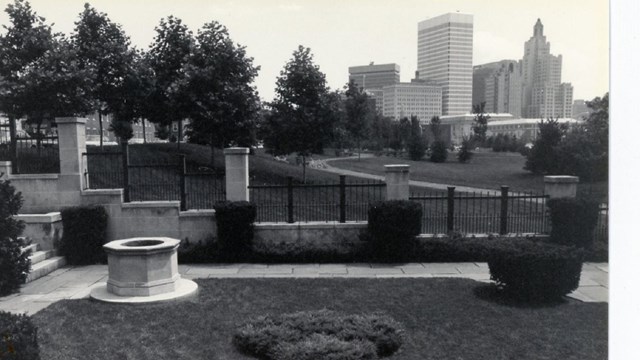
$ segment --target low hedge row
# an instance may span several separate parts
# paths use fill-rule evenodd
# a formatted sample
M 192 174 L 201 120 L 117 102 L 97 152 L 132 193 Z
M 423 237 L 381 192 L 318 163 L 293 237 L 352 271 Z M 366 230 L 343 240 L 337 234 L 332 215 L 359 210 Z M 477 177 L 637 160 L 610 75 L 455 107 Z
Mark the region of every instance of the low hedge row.
M 106 263 L 107 258 L 102 246 L 106 243 L 106 234 L 108 215 L 105 209 L 99 206 L 89 206 L 87 207 L 76 207 L 64 209 L 61 213 L 64 232 L 60 243 L 59 250 L 61 255 L 65 256 L 68 264 L 73 265 L 86 265 L 100 263 Z
M 29 316 L 22 314 L 18 315 L 2 311 L 0 311 L 0 359 L 40 360 L 37 336 L 37 329 L 32 322 Z

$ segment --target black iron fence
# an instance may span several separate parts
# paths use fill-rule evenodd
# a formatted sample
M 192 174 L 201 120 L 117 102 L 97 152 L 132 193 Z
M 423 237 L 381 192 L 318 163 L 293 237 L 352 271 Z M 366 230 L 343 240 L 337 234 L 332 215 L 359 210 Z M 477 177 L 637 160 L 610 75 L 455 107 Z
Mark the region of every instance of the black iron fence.
M 127 155 L 120 152 L 95 152 L 82 154 L 86 157 L 87 167 L 84 175 L 89 189 L 99 189 L 120 188 L 124 189 L 124 202 L 137 201 L 149 201 L 172 200 L 180 201 L 182 210 L 193 209 L 212 209 L 214 204 L 225 199 L 224 175 L 211 170 L 187 163 L 185 158 L 182 154 L 172 161 L 160 161 L 156 159 L 153 163 L 129 163 Z
M 60 173 L 60 168 L 58 138 L 56 133 L 27 135 L 26 133 L 16 136 L 12 139 L 8 124 L 0 124 L 0 161 L 12 161 L 12 172 L 16 174 L 27 174 Z
M 289 177 L 285 185 L 249 185 L 251 201 L 257 205 L 257 222 L 282 222 L 337 221 L 341 222 L 352 221 L 366 221 L 369 205 L 375 201 L 384 200 L 386 183 L 379 181 L 373 181 L 347 182 L 345 176 L 340 176 L 337 183 L 325 183 L 303 184 L 294 183 L 293 178 Z
M 448 187 L 447 192 L 437 191 L 415 193 L 410 196 L 410 200 L 421 202 L 423 210 L 422 233 L 448 233 L 454 231 L 466 233 L 497 233 L 501 234 L 514 233 L 547 233 L 548 222 L 545 203 L 548 196 L 534 193 L 517 193 L 509 192 L 509 187 L 503 186 L 500 192 L 475 192 L 455 193 L 455 187 Z
M 599 210 L 599 214 L 596 228 L 596 232 L 595 236 L 596 240 L 604 243 L 608 243 L 608 218 L 609 220 L 608 213 L 608 204 L 604 203 L 600 205 Z

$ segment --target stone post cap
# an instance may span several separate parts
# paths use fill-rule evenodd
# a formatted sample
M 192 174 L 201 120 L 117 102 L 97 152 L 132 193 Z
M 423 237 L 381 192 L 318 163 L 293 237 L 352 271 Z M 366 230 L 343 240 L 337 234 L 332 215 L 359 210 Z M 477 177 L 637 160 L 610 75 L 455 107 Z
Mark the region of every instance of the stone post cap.
M 7 166 L 11 166 L 11 161 L 0 161 L 0 167 Z
M 544 176 L 544 183 L 578 183 L 579 181 L 579 177 L 575 176 L 559 175 L 555 176 Z
M 232 147 L 230 148 L 225 148 L 223 152 L 225 156 L 226 155 L 245 155 L 250 153 L 250 149 L 246 147 Z
M 411 165 L 401 164 L 394 164 L 390 165 L 384 165 L 385 169 L 385 172 L 401 172 L 399 173 L 409 172 L 410 166 Z
M 86 124 L 87 120 L 86 118 L 78 117 L 56 117 L 54 121 L 57 125 L 58 124 L 75 123 Z

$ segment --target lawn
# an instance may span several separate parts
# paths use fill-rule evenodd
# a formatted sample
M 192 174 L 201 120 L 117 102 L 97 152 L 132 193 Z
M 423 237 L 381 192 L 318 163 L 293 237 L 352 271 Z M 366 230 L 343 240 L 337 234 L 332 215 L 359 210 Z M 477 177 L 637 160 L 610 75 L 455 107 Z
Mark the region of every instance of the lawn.
M 382 311 L 400 322 L 406 330 L 405 342 L 392 359 L 605 359 L 607 355 L 607 328 L 608 306 L 603 303 L 584 303 L 572 300 L 548 307 L 522 307 L 500 304 L 486 296 L 488 284 L 462 279 L 217 279 L 197 280 L 200 290 L 196 298 L 181 302 L 143 306 L 102 304 L 88 300 L 67 300 L 58 302 L 34 315 L 43 359 L 250 359 L 235 350 L 230 341 L 236 328 L 255 316 L 326 308 L 347 313 L 368 313 Z

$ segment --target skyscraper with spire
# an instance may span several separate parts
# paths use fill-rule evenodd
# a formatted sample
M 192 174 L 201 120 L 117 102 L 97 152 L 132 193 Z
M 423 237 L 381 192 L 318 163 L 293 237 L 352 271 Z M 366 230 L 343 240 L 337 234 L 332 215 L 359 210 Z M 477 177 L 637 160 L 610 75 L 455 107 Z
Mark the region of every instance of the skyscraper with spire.
M 550 45 L 544 34 L 544 28 L 539 18 L 534 26 L 533 36 L 524 44 L 524 55 L 521 63 L 522 77 L 522 115 L 527 118 L 571 117 L 571 110 L 573 87 L 568 83 L 561 83 L 562 61 L 562 55 L 555 56 L 550 53 Z

